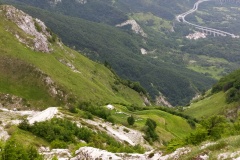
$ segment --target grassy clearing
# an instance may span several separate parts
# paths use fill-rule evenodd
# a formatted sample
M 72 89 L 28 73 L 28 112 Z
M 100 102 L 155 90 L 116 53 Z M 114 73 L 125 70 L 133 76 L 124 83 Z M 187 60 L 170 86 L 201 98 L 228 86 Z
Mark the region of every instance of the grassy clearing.
M 235 103 L 227 104 L 225 101 L 225 95 L 223 92 L 219 92 L 202 100 L 191 104 L 184 112 L 185 114 L 189 115 L 198 119 L 203 119 L 206 117 L 213 116 L 211 115 L 216 115 L 224 113 L 225 110 L 229 108 L 235 107 L 236 105 Z
M 165 142 L 167 142 L 174 138 L 184 138 L 188 133 L 192 131 L 192 129 L 189 125 L 186 120 L 180 117 L 158 110 L 148 110 L 131 112 L 126 109 L 125 107 L 118 105 L 114 105 L 117 110 L 118 111 L 113 111 L 113 116 L 117 123 L 120 123 L 128 126 L 127 122 L 127 118 L 131 115 L 136 119 L 135 124 L 131 127 L 138 130 L 142 130 L 145 125 L 147 118 L 150 118 L 157 122 L 157 126 L 156 131 L 159 136 L 159 139 Z
M 202 20 L 200 17 L 196 16 L 195 17 L 197 20 L 198 24 L 204 24 L 203 18 Z
M 164 136 L 162 139 L 167 139 L 168 141 L 170 137 L 168 137 L 169 133 L 172 135 L 172 137 L 181 138 L 185 137 L 192 129 L 191 128 L 185 119 L 159 110 L 151 110 L 147 111 L 140 111 L 135 113 L 144 119 L 150 118 L 156 121 L 158 125 L 157 130 L 158 132 L 159 130 L 160 134 L 163 128 L 168 133 L 165 138 Z M 161 135 L 160 138 L 161 139 Z
M 32 145 L 37 147 L 46 146 L 50 146 L 48 145 L 50 144 L 41 138 L 37 137 L 29 132 L 25 131 L 24 131 L 20 129 L 16 126 L 12 126 L 8 129 L 7 130 L 9 134 L 10 134 L 12 138 L 16 139 L 18 142 L 24 146 Z
M 132 18 L 141 23 L 148 26 L 149 27 L 158 32 L 160 31 L 160 33 L 162 29 L 166 29 L 169 30 L 171 29 L 171 25 L 170 23 L 172 22 L 168 21 L 167 21 L 159 17 L 155 16 L 151 13 L 135 13 L 132 17 Z
M 210 75 L 211 77 L 215 79 L 220 79 L 225 73 L 226 75 L 225 71 L 224 66 L 235 66 L 226 60 L 222 58 L 215 58 L 203 55 L 199 55 L 193 59 L 194 63 L 189 63 L 187 67 L 188 68 L 197 72 Z M 192 61 L 192 59 L 188 57 L 185 58 L 189 58 L 189 61 Z
M 197 65 L 189 65 L 188 68 L 197 72 L 205 74 L 207 73 L 207 74 L 211 75 L 211 77 L 215 79 L 220 79 L 221 77 L 221 73 L 225 70 L 222 68 L 218 68 L 214 66 L 206 67 L 201 66 Z

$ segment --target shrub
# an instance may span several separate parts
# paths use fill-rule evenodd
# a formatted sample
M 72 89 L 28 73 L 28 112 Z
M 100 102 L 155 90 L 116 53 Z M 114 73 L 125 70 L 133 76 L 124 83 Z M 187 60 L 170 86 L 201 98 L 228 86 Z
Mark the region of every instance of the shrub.
M 68 110 L 72 113 L 77 113 L 77 111 L 76 107 L 75 107 L 72 105 L 71 104 L 68 108 Z
M 234 102 L 240 100 L 240 91 L 239 90 L 235 88 L 231 88 L 231 90 L 230 88 L 226 94 L 226 102 L 229 103 Z
M 1 148 L 1 153 L 2 157 L 0 157 L 0 159 L 2 158 L 4 160 L 31 160 L 35 159 L 39 160 L 43 160 L 43 157 L 40 155 L 39 154 L 35 147 L 31 146 L 27 146 L 27 147 L 22 144 L 21 144 L 14 139 L 13 138 L 9 138 L 11 139 L 8 139 L 4 147 Z
M 133 116 L 131 114 L 131 116 L 127 118 L 127 121 L 129 125 L 133 125 L 135 122 L 135 120 Z
M 187 123 L 192 127 L 190 128 L 195 128 L 196 126 L 195 122 L 191 119 L 187 119 Z
M 93 119 L 93 116 L 90 112 L 86 111 L 85 111 L 83 115 L 83 118 L 88 119 Z
M 156 130 L 155 129 L 157 125 L 155 121 L 149 118 L 148 118 L 145 124 L 147 126 L 152 130 Z
M 35 21 L 34 23 L 35 27 L 38 32 L 42 32 L 42 27 Z
M 20 144 L 15 141 L 17 140 L 11 139 L 7 141 L 5 146 L 4 149 L 4 153 L 3 151 L 2 156 L 5 158 L 3 159 L 9 160 L 7 159 L 11 160 L 12 158 L 12 160 L 16 159 L 25 160 L 23 159 L 28 160 L 29 160 L 29 156 L 28 158 L 27 153 L 25 149 Z
M 185 142 L 180 139 L 172 139 L 167 145 L 167 150 L 168 152 L 172 152 L 176 150 L 176 149 L 181 147 L 184 146 L 185 143 L 183 143 Z
M 185 140 L 187 144 L 191 144 L 195 145 L 199 144 L 205 140 L 207 139 L 208 133 L 206 129 L 198 129 L 193 132 L 191 133 L 190 134 Z
M 220 150 L 227 146 L 227 143 L 226 142 L 222 140 L 223 141 L 221 141 L 216 144 L 208 146 L 207 149 L 209 149 L 211 151 L 215 151 Z
M 201 123 L 203 127 L 204 127 L 206 131 L 207 129 L 207 135 L 211 138 L 217 140 L 215 139 L 219 139 L 224 132 L 224 130 L 226 122 L 226 118 L 223 116 L 212 116 L 207 119 L 203 120 Z
M 43 160 L 44 159 L 42 155 L 39 154 L 36 148 L 32 146 L 28 146 L 26 150 L 28 156 L 30 160 Z
M 148 157 L 148 158 L 152 158 L 154 156 L 154 152 L 153 152 L 149 154 Z
M 123 131 L 127 133 L 129 133 L 129 130 L 126 128 L 124 128 Z
M 67 143 L 59 140 L 57 139 L 58 140 L 53 140 L 50 145 L 51 145 L 51 148 L 67 148 Z
M 145 128 L 144 129 L 145 133 L 145 137 L 144 137 L 147 141 L 151 143 L 152 142 L 156 141 L 158 138 L 158 136 L 156 132 L 155 133 L 155 129 L 157 125 L 155 121 L 149 118 L 148 118 L 145 124 Z
M 112 116 L 108 116 L 106 120 L 109 122 L 113 123 L 114 125 L 115 122 L 114 118 Z
M 104 119 L 107 120 L 108 120 L 108 116 L 109 118 L 109 120 L 112 121 L 114 120 L 111 118 L 110 119 L 111 113 L 107 108 L 103 107 L 95 106 L 88 102 L 83 102 L 79 104 L 78 107 L 79 109 L 89 112 L 94 115 Z

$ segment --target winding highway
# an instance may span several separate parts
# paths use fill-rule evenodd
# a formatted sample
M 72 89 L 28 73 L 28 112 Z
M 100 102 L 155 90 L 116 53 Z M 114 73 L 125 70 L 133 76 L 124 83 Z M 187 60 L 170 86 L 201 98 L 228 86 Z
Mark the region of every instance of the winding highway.
M 186 16 L 198 10 L 198 8 L 199 4 L 200 4 L 207 1 L 214 1 L 212 0 L 199 0 L 194 4 L 193 8 L 186 12 L 176 16 L 177 21 L 180 22 L 186 23 L 193 26 L 198 29 L 201 30 L 203 31 L 201 32 L 204 32 L 212 34 L 215 36 L 215 35 L 222 36 L 227 36 L 227 35 L 232 37 L 233 38 L 238 38 L 240 37 L 231 33 L 216 29 L 202 26 L 195 24 L 191 23 L 186 20 L 185 19 Z

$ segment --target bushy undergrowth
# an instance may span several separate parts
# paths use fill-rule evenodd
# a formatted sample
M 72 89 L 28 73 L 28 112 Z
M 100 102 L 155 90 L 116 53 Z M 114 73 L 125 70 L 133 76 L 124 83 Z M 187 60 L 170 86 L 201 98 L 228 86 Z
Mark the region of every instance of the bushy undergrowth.
M 212 116 L 208 118 L 201 121 L 199 126 L 185 138 L 181 140 L 179 139 L 175 139 L 169 142 L 167 148 L 170 152 L 176 149 L 185 145 L 191 144 L 194 145 L 198 145 L 204 141 L 211 140 L 215 141 L 224 137 L 232 136 L 233 135 L 237 135 L 240 133 L 240 129 L 239 124 L 240 124 L 239 119 L 234 122 L 231 122 L 227 120 L 224 116 L 220 116 L 216 115 L 218 116 Z M 223 142 L 220 143 L 209 148 L 210 150 L 214 150 L 217 148 L 222 148 L 226 146 L 227 145 Z
M 238 71 L 233 72 L 227 76 L 222 78 L 218 83 L 214 85 L 212 89 L 212 93 L 216 93 L 220 91 L 224 91 L 226 94 L 226 101 L 227 103 L 236 102 L 240 100 L 240 78 L 240 70 L 236 70 Z
M 1 151 L 0 154 L 0 159 L 3 160 L 43 160 L 43 157 L 40 155 L 39 154 L 36 148 L 32 146 L 25 146 L 22 144 L 21 144 L 16 140 L 12 138 L 11 138 L 4 143 L 1 143 L 0 146 Z
M 83 103 L 79 103 L 78 108 L 82 110 L 87 112 L 89 118 L 89 116 L 92 117 L 88 114 L 91 114 L 106 120 L 112 123 L 114 123 L 114 120 L 111 115 L 111 111 L 108 109 L 103 107 L 97 106 L 89 102 L 81 102 Z
M 155 130 L 157 126 L 156 122 L 153 120 L 149 118 L 148 118 L 145 124 L 144 130 L 145 134 L 145 137 L 144 137 L 147 141 L 151 143 L 157 140 L 158 140 L 159 137 L 158 136 L 156 132 L 155 131 Z
M 197 127 L 196 126 L 196 124 L 198 121 L 197 119 L 185 114 L 170 108 L 164 107 L 158 107 L 155 109 L 159 109 L 160 110 L 171 114 L 174 115 L 181 117 L 187 120 L 188 124 L 193 128 Z
M 19 128 L 30 132 L 37 136 L 42 138 L 49 142 L 50 143 L 52 148 L 65 148 L 70 144 L 77 144 L 79 140 L 84 140 L 87 144 L 87 145 L 98 148 L 107 150 L 113 152 L 125 152 L 129 153 L 132 152 L 136 152 L 143 153 L 144 151 L 142 147 L 138 145 L 134 146 L 129 146 L 128 144 L 124 144 L 117 141 L 113 138 L 103 132 L 96 132 L 86 127 L 78 127 L 77 124 L 65 119 L 53 118 L 53 119 L 43 122 L 37 122 L 32 125 L 29 125 L 27 121 L 25 120 L 20 123 Z

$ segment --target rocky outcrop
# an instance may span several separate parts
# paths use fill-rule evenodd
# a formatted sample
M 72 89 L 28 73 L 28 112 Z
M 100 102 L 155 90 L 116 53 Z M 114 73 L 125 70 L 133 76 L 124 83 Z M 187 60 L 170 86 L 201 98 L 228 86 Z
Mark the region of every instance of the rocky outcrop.
M 78 70 L 77 70 L 75 66 L 71 63 L 63 59 L 58 60 L 63 64 L 70 68 L 73 72 L 78 73 L 82 73 Z
M 88 124 L 92 125 L 96 127 L 100 130 L 104 131 L 109 135 L 113 137 L 117 140 L 121 142 L 126 142 L 131 145 L 134 146 L 139 144 L 145 147 L 146 149 L 150 150 L 153 148 L 145 143 L 148 143 L 144 140 L 143 136 L 143 133 L 139 132 L 139 131 L 128 128 L 124 126 L 118 125 L 112 125 L 111 123 L 100 121 L 102 120 L 96 120 L 95 118 L 95 121 L 91 120 L 85 120 L 84 118 L 84 121 Z
M 161 105 L 169 107 L 174 107 L 165 99 L 167 98 L 162 95 L 161 95 L 157 97 L 156 96 L 156 101 L 155 99 L 156 105 Z
M 72 157 L 69 150 L 67 149 L 52 149 L 51 151 L 49 147 L 40 147 L 39 149 L 39 153 L 43 155 L 45 160 L 52 160 L 55 156 L 58 159 L 64 160 L 68 160 Z
M 132 27 L 131 26 L 132 31 L 133 31 L 137 34 L 139 34 L 144 37 L 147 37 L 147 35 L 140 26 L 135 20 L 128 20 L 120 24 L 116 25 L 116 27 L 122 27 L 127 25 L 131 25 Z
M 144 55 L 148 54 L 147 50 L 143 48 L 139 49 L 141 50 L 142 55 Z
M 49 0 L 50 5 L 55 6 L 59 3 L 63 2 L 61 1 L 63 0 Z M 87 2 L 87 0 L 75 0 L 76 2 L 82 4 L 86 4 Z
M 9 30 L 11 32 L 18 38 L 20 42 L 25 44 L 29 47 L 36 51 L 44 52 L 49 53 L 51 50 L 49 46 L 50 46 L 48 39 L 52 38 L 51 34 L 47 31 L 47 28 L 43 22 L 38 19 L 35 19 L 23 12 L 24 11 L 19 10 L 12 6 L 6 5 L 5 5 L 1 7 L 1 10 L 3 10 L 7 19 L 15 23 L 26 35 L 21 34 L 17 31 Z
M 180 157 L 190 152 L 191 151 L 190 148 L 180 148 L 178 149 L 174 152 L 168 155 L 164 155 L 164 157 L 161 152 L 154 151 L 150 151 L 143 154 L 139 154 L 117 153 L 113 153 L 103 150 L 91 147 L 83 147 L 81 148 L 75 152 L 76 156 L 73 158 L 70 159 L 73 160 L 79 160 L 86 159 L 90 160 L 101 159 L 106 159 L 123 160 L 121 159 L 128 160 L 171 160 L 177 160 L 181 159 Z
M 6 132 L 2 126 L 0 126 L 0 140 L 6 141 L 10 136 L 9 135 L 7 132 L 7 130 Z
M 87 0 L 77 0 L 75 1 L 81 4 L 86 4 L 87 2 Z
M 49 0 L 49 3 L 54 6 L 57 5 L 57 4 L 62 2 L 62 0 Z
M 28 105 L 26 100 L 20 97 L 14 95 L 6 94 L 0 94 L 0 107 L 4 106 L 6 108 L 14 110 L 21 110 L 22 108 L 26 108 Z
M 34 124 L 36 122 L 40 122 L 45 121 L 51 119 L 57 114 L 58 114 L 58 110 L 57 107 L 51 107 L 47 108 L 47 109 L 43 111 L 32 115 L 28 117 L 29 124 Z

